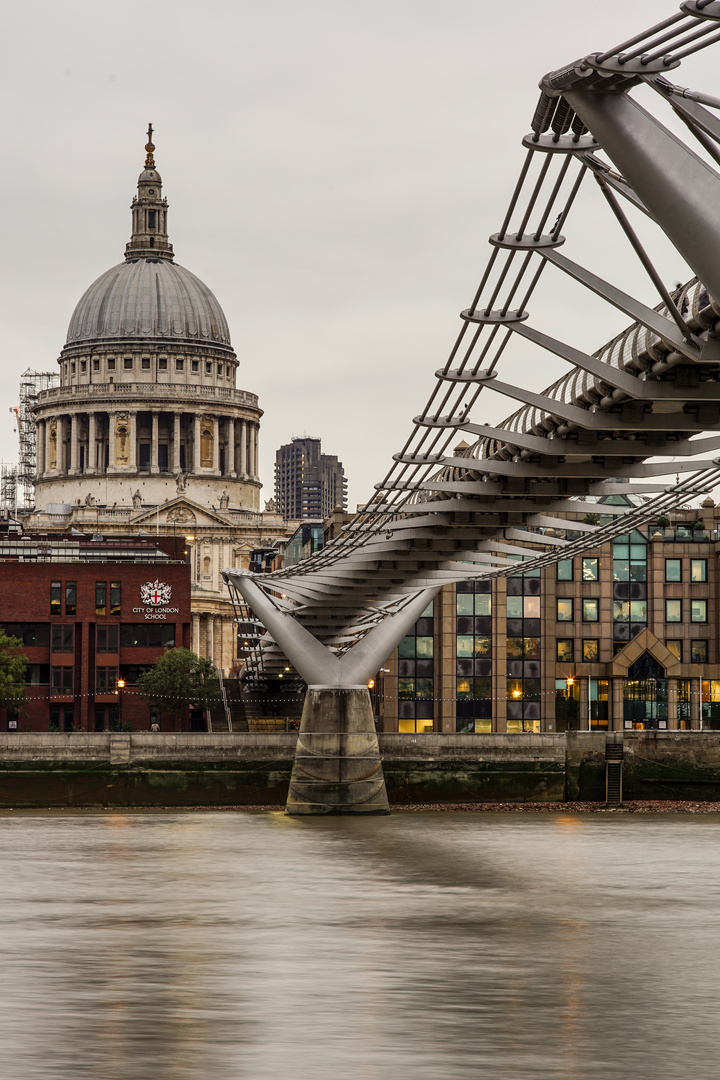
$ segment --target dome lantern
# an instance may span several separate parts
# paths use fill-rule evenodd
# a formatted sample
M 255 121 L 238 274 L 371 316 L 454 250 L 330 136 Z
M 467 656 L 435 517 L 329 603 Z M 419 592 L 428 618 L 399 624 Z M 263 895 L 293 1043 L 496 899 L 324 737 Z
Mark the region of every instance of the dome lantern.
M 145 258 L 154 258 L 172 261 L 174 257 L 172 245 L 168 242 L 167 223 L 168 200 L 162 197 L 162 180 L 155 166 L 154 154 L 155 146 L 152 140 L 153 128 L 149 123 L 147 135 L 145 166 L 138 179 L 138 192 L 131 202 L 132 220 L 131 240 L 126 246 L 125 259 L 129 261 Z

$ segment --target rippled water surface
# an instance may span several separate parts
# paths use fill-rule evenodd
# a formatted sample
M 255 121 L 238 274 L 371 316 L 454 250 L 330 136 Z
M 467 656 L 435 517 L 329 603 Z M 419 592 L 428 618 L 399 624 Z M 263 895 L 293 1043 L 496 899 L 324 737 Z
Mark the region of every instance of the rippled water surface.
M 325 1080 L 454 1080 L 460 1078 L 591 1080 L 716 1080 L 720 1069 L 720 817 L 532 814 L 398 814 L 390 818 L 298 821 L 273 813 L 5 813 L 0 814 L 0 995 L 0 1072 L 6 1080 Z

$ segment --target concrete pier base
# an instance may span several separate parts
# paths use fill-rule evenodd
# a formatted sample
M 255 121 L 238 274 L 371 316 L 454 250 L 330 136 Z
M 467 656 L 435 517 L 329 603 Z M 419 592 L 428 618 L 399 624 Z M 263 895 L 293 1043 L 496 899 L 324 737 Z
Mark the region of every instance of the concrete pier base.
M 310 688 L 306 695 L 285 812 L 294 815 L 341 814 L 388 814 L 389 807 L 369 693 L 366 688 Z

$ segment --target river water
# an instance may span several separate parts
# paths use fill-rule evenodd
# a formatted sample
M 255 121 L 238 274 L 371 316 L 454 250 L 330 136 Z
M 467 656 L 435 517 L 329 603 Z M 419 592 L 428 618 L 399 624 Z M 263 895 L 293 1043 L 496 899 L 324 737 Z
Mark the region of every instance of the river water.
M 7 1080 L 472 1080 L 715 1080 L 720 1074 L 720 816 L 426 813 L 367 819 L 297 820 L 274 813 L 210 812 L 161 813 L 1 812 L 0 817 L 0 1074 Z

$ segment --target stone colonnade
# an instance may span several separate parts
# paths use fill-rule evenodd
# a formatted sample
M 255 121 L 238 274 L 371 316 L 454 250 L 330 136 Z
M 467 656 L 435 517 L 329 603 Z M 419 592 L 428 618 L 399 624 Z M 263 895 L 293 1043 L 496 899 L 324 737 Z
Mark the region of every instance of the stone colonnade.
M 259 422 L 250 419 L 218 414 L 156 409 L 142 411 L 118 408 L 113 410 L 75 410 L 37 419 L 37 478 L 115 473 L 201 473 L 232 478 L 256 479 L 258 475 L 258 444 Z

